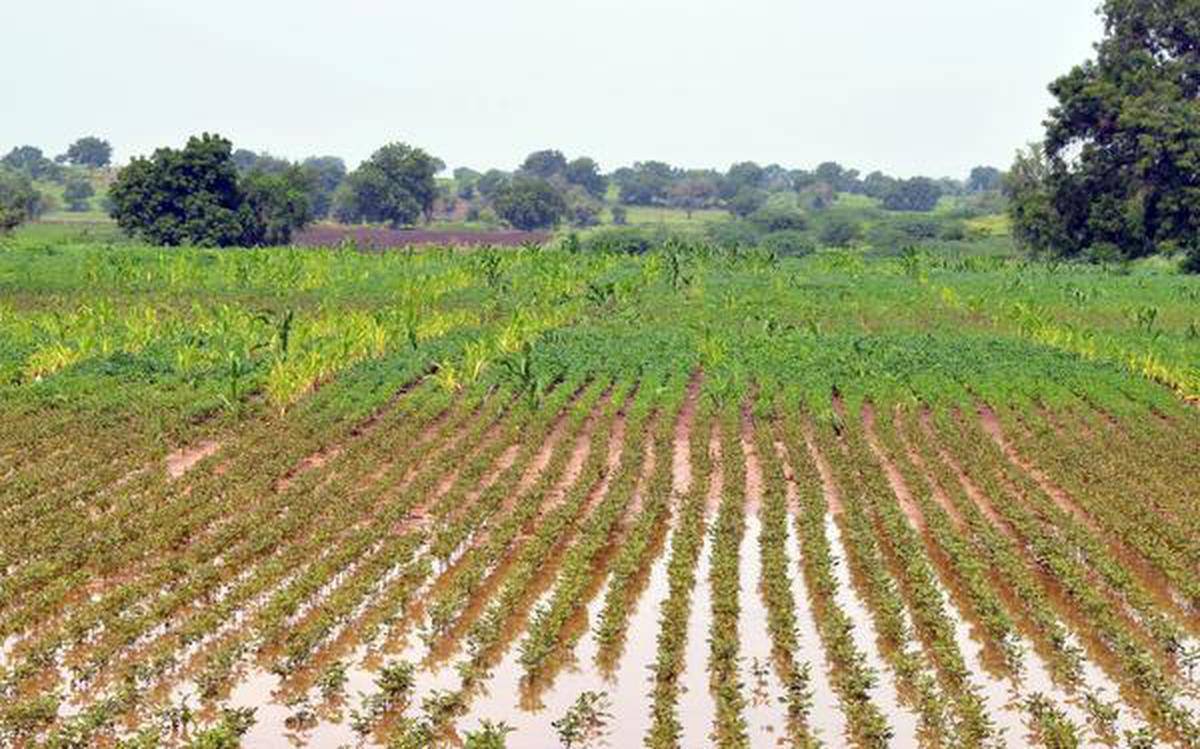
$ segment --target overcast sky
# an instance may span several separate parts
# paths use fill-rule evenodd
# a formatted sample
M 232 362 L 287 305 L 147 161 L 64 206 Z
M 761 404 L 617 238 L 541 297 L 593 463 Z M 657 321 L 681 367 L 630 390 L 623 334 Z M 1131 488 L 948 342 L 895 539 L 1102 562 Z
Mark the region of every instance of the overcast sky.
M 660 159 L 679 165 L 723 168 L 745 159 L 809 168 L 828 158 L 868 171 L 962 177 L 976 163 L 1007 166 L 1016 147 L 1039 136 L 1051 80 L 1088 56 L 1101 31 L 1094 0 L 912 0 L 406 0 L 13 0 L 2 14 L 6 29 L 0 49 L 0 150 L 30 142 L 54 156 L 78 135 L 95 133 L 112 141 L 119 162 L 202 131 L 217 131 L 241 146 L 294 158 L 315 154 L 341 155 L 353 166 L 381 144 L 398 140 L 420 145 L 453 166 L 513 168 L 532 150 L 549 147 L 595 157 L 606 171 L 637 160 Z

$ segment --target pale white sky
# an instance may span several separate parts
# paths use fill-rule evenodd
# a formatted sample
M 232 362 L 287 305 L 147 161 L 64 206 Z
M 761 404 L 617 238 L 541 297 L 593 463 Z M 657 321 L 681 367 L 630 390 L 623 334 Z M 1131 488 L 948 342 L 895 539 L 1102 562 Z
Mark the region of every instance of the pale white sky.
M 1015 148 L 1039 136 L 1051 80 L 1088 56 L 1101 31 L 1094 0 L 693 0 L 254 0 L 13 0 L 2 13 L 0 151 L 29 142 L 57 155 L 78 135 L 95 133 L 114 143 L 118 164 L 160 145 L 180 145 L 192 132 L 217 131 L 241 146 L 294 158 L 315 154 L 341 155 L 353 166 L 381 144 L 398 139 L 420 145 L 453 166 L 513 168 L 530 151 L 548 147 L 595 157 L 606 170 L 647 158 L 722 169 L 739 159 L 809 168 L 828 158 L 867 171 L 961 177 L 975 164 L 1009 165 Z

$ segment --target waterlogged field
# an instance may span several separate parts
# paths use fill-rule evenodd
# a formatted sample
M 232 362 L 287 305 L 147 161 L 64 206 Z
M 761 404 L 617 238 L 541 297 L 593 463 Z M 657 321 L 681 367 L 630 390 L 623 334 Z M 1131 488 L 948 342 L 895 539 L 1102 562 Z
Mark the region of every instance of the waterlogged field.
M 1180 276 L 909 255 L 869 263 L 845 252 L 784 261 L 760 254 L 713 254 L 676 244 L 637 259 L 524 249 L 363 254 L 323 250 L 169 251 L 76 243 L 10 238 L 0 252 L 0 744 L 12 746 L 311 746 L 634 747 L 1196 745 L 1200 740 L 1200 419 L 1200 284 Z

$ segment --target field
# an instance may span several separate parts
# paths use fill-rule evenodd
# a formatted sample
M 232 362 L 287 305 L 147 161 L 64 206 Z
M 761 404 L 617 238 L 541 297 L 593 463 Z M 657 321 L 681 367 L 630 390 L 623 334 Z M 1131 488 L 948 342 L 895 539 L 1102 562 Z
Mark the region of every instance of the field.
M 828 250 L 798 260 L 674 244 L 640 257 L 576 254 L 545 248 L 360 253 L 333 249 L 175 250 L 113 245 L 64 233 L 0 239 L 0 744 L 16 746 L 351 745 L 511 747 L 1024 746 L 1197 746 L 1200 737 L 1200 280 L 1145 268 L 1092 268 L 910 252 L 887 260 Z

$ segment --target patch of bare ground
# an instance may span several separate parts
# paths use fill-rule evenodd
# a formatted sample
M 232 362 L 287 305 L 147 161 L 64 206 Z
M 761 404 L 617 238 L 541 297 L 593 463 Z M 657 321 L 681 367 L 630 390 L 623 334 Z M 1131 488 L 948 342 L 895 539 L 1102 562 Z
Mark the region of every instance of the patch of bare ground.
M 672 484 L 674 492 L 681 497 L 690 491 L 693 481 L 693 472 L 689 454 L 691 435 L 694 428 L 698 407 L 700 389 L 703 379 L 702 373 L 696 372 L 689 384 L 686 397 L 679 415 L 675 440 L 673 444 L 672 465 Z
M 172 480 L 179 479 L 201 461 L 217 453 L 222 446 L 220 442 L 213 440 L 206 440 L 190 447 L 180 449 L 168 455 L 165 459 L 166 468 L 168 475 Z

